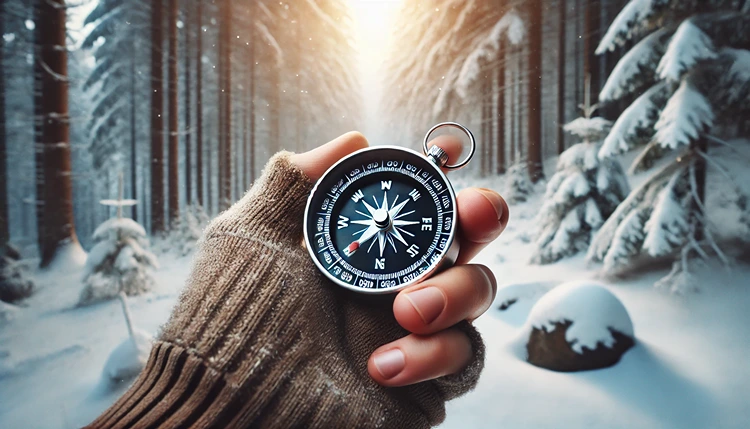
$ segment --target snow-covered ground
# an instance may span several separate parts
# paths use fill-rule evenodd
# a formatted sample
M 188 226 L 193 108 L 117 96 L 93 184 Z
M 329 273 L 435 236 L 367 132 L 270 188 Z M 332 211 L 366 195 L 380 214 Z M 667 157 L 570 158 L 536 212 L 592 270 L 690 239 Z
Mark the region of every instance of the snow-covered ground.
M 511 221 L 504 234 L 475 260 L 493 268 L 501 285 L 517 285 L 499 292 L 496 302 L 486 314 L 475 322 L 487 342 L 487 365 L 476 390 L 448 404 L 448 417 L 442 428 L 724 428 L 746 428 L 750 422 L 750 360 L 750 267 L 738 263 L 729 271 L 720 266 L 705 266 L 696 272 L 702 286 L 699 292 L 676 296 L 651 287 L 667 271 L 653 272 L 613 283 L 603 282 L 624 304 L 631 316 L 637 343 L 614 368 L 580 373 L 556 373 L 534 367 L 517 358 L 513 348 L 532 305 L 551 287 L 564 281 L 596 278 L 596 267 L 587 267 L 582 255 L 548 266 L 528 266 L 533 216 L 538 212 L 540 191 L 534 199 L 511 207 Z M 82 285 L 79 273 L 39 273 L 35 276 L 40 288 L 4 327 L 0 321 L 0 428 L 75 428 L 87 423 L 119 396 L 125 387 L 112 391 L 101 384 L 103 368 L 110 353 L 129 335 L 118 300 L 75 309 Z M 156 289 L 147 295 L 129 299 L 134 327 L 155 334 L 167 317 L 190 270 L 190 258 L 159 255 L 161 268 L 156 272 Z M 511 297 L 518 300 L 503 311 L 498 308 Z

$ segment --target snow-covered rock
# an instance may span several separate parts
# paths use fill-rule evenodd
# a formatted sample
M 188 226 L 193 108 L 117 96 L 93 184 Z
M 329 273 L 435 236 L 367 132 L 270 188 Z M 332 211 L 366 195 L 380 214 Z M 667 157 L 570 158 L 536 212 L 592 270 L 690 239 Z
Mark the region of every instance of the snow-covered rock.
M 522 330 L 521 338 L 525 341 L 526 360 L 533 365 L 557 371 L 575 371 L 596 369 L 611 366 L 617 363 L 626 350 L 634 345 L 634 334 L 632 322 L 624 306 L 617 297 L 604 287 L 590 281 L 566 283 L 555 288 L 542 297 L 533 307 Z
M 142 330 L 134 329 L 133 336 L 126 339 L 115 348 L 109 356 L 104 366 L 103 372 L 102 376 L 107 383 L 121 383 L 130 381 L 136 377 L 145 366 L 151 350 L 153 339 L 151 335 Z

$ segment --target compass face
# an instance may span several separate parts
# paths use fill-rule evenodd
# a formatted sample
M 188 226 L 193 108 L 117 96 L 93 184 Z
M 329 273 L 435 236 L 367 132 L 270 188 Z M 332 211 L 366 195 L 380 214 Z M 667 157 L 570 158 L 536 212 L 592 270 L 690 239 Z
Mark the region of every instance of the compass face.
M 307 247 L 316 264 L 324 274 L 339 285 L 361 292 L 376 293 L 393 292 L 423 279 L 435 270 L 442 261 L 456 258 L 452 249 L 456 220 L 454 191 L 440 169 L 426 158 L 410 150 L 396 147 L 374 147 L 357 152 L 339 161 L 317 183 L 308 200 L 305 219 L 305 234 Z

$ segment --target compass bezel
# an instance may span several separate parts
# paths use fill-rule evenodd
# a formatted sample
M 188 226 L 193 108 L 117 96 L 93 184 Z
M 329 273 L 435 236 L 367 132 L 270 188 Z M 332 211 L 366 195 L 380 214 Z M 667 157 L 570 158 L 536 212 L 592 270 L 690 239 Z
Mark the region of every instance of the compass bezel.
M 315 183 L 307 199 L 303 223 L 304 242 L 310 256 L 317 268 L 330 280 L 339 286 L 360 293 L 377 295 L 390 294 L 421 282 L 435 273 L 453 264 L 457 258 L 459 245 L 455 238 L 458 227 L 458 219 L 456 195 L 451 183 L 439 166 L 423 155 L 411 149 L 390 145 L 369 147 L 359 150 L 342 158 L 329 168 Z M 441 250 L 437 246 L 431 253 L 439 257 L 423 271 L 410 280 L 393 287 L 381 288 L 367 288 L 348 283 L 333 275 L 321 262 L 318 258 L 312 238 L 313 233 L 309 230 L 309 219 L 312 201 L 320 190 L 321 184 L 338 168 L 352 159 L 363 154 L 381 150 L 392 150 L 403 152 L 408 160 L 408 156 L 415 156 L 423 161 L 431 167 L 433 173 L 441 178 L 447 188 L 452 203 L 452 211 L 444 216 L 450 217 L 452 223 L 445 247 Z M 347 174 L 342 174 L 343 179 Z M 364 270 L 371 274 L 369 270 Z

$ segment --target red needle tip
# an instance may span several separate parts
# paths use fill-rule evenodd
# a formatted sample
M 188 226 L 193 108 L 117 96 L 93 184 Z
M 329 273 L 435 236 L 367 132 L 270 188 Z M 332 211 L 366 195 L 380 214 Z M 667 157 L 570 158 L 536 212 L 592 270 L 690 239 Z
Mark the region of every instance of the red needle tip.
M 358 241 L 354 241 L 346 248 L 344 252 L 346 256 L 349 256 L 355 252 L 360 246 L 359 242 Z

